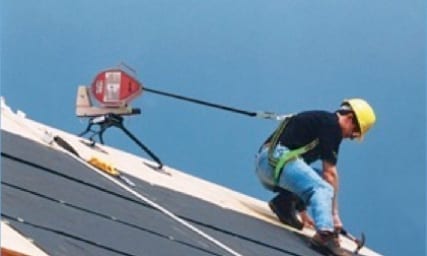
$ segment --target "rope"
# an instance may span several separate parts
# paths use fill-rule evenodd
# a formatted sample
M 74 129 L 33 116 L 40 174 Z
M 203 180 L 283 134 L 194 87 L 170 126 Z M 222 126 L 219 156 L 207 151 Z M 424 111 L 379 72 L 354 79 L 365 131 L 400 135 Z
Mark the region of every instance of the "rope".
M 153 235 L 190 247 L 194 249 L 199 250 L 212 255 L 220 256 L 220 254 L 215 253 L 203 248 L 194 245 L 183 241 L 177 240 L 171 236 L 165 235 L 159 232 L 145 228 L 139 225 L 134 224 L 124 220 L 122 220 L 114 216 L 109 215 L 87 208 L 58 199 L 38 192 L 27 189 L 17 185 L 2 181 L 1 184 L 7 187 L 24 192 L 43 199 L 74 209 L 83 212 L 114 222 L 142 231 L 146 232 Z
M 43 171 L 46 171 L 54 175 L 56 175 L 72 181 L 92 188 L 111 195 L 122 199 L 128 201 L 159 211 L 159 209 L 157 209 L 151 205 L 142 201 L 134 199 L 104 188 L 99 186 L 85 181 L 59 172 L 50 168 L 45 167 L 35 163 L 30 162 L 24 159 L 19 158 L 3 152 L 1 152 L 1 156 L 17 161 Z M 246 241 L 274 250 L 294 256 L 302 256 L 302 255 L 282 248 L 259 241 L 249 237 L 245 236 L 211 225 L 180 215 L 177 215 L 177 217 L 192 223 L 203 226 L 222 233 L 245 240 Z M 116 182 L 120 184 L 117 180 Z M 105 175 L 103 173 L 100 174 Z M 104 175 L 108 177 L 110 176 Z
M 205 101 L 176 94 L 171 93 L 157 90 L 145 87 L 142 89 L 144 90 L 151 93 L 160 95 L 177 99 L 185 101 L 210 107 L 219 109 L 235 113 L 245 115 L 252 117 L 256 117 L 264 119 L 270 119 L 281 120 L 283 116 L 280 116 L 274 113 L 270 112 L 260 111 L 254 112 L 240 109 L 223 105 L 218 104 Z
M 152 207 L 158 210 L 172 219 L 194 232 L 209 241 L 226 251 L 232 255 L 237 256 L 243 256 L 232 249 L 201 230 L 192 225 L 188 222 L 177 216 L 165 208 L 145 197 L 144 196 L 116 180 L 104 173 L 95 169 L 99 173 L 111 181 L 125 190 Z M 90 183 L 70 176 L 51 169 L 10 155 L 3 152 L 1 152 L 1 155 L 29 165 L 41 169 L 46 170 L 57 175 L 80 183 L 109 193 L 117 195 L 123 198 L 127 198 L 124 196 L 119 194 Z M 76 159 L 84 163 L 84 161 L 76 157 Z

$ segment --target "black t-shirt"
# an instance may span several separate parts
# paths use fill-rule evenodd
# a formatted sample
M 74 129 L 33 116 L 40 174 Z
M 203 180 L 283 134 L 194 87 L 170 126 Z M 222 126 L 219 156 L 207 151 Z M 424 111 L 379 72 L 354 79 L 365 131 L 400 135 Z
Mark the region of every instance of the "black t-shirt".
M 316 139 L 319 139 L 319 143 L 315 148 L 304 154 L 302 156 L 305 162 L 310 163 L 320 159 L 335 165 L 337 162 L 339 147 L 342 140 L 342 134 L 336 113 L 326 112 L 328 111 L 306 111 L 295 115 L 290 119 L 283 132 L 279 138 L 279 142 L 290 149 L 295 149 L 306 145 Z

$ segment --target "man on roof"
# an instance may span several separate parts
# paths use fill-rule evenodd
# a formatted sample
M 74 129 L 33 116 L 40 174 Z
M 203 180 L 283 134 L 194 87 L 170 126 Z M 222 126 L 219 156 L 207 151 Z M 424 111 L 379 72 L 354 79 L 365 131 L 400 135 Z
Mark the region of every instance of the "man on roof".
M 295 211 L 300 211 L 303 222 L 315 225 L 316 233 L 311 240 L 311 245 L 317 249 L 339 256 L 348 255 L 346 251 L 341 248 L 338 237 L 342 224 L 339 213 L 338 201 L 339 177 L 336 165 L 338 159 L 339 147 L 343 139 L 355 139 L 362 140 L 364 136 L 374 124 L 376 119 L 374 111 L 364 99 L 354 98 L 343 101 L 338 111 L 330 112 L 317 110 L 311 111 L 306 111 L 286 117 L 279 126 L 261 147 L 256 158 L 256 172 L 261 182 L 267 189 L 280 193 L 269 204 L 271 208 L 279 217 L 281 221 L 298 229 L 302 229 L 302 224 L 295 216 Z M 322 169 L 318 170 L 310 165 L 317 160 L 321 160 Z M 309 206 L 312 222 L 305 212 L 305 205 Z

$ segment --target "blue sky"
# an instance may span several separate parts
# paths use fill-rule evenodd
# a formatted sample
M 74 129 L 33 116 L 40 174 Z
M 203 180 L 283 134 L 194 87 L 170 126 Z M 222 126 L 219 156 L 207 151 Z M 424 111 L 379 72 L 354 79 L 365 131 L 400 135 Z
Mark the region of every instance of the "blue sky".
M 341 177 L 340 205 L 342 218 L 347 229 L 356 234 L 364 231 L 368 238 L 368 246 L 386 255 L 425 255 L 426 189 L 426 62 L 426 3 L 420 0 L 404 1 L 389 0 L 327 1 L 135 1 L 92 1 L 80 0 L 66 1 L 44 0 L 35 1 L 5 0 L 1 2 L 1 93 L 11 107 L 21 109 L 34 119 L 76 134 L 85 129 L 85 123 L 74 116 L 76 88 L 81 84 L 89 85 L 99 71 L 125 62 L 136 70 L 140 81 L 150 88 L 167 91 L 252 111 L 261 110 L 289 113 L 312 109 L 335 110 L 343 98 L 360 97 L 367 99 L 376 110 L 378 121 L 363 143 L 344 142 L 341 147 L 338 167 Z M 270 199 L 273 195 L 261 187 L 254 173 L 254 155 L 260 144 L 276 126 L 276 122 L 246 117 L 145 93 L 131 104 L 142 109 L 143 115 L 127 119 L 126 125 L 168 165 L 264 200 Z M 146 156 L 125 136 L 112 130 L 105 134 L 107 144 Z

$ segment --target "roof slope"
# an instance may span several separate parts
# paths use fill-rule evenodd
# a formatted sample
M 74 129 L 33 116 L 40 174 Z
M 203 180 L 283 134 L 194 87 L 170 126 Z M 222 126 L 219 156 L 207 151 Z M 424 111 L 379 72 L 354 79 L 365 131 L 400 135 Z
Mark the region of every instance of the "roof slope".
M 258 200 L 167 167 L 164 172 L 155 171 L 144 164 L 150 162 L 142 158 L 101 145 L 102 152 L 81 143 L 80 138 L 30 120 L 2 105 L 2 219 L 21 234 L 21 239 L 29 238 L 34 241 L 32 252 L 25 251 L 27 255 L 50 255 L 253 255 L 320 255 L 306 246 L 307 236 L 313 233 L 309 230 L 299 233 L 277 222 L 264 202 Z M 134 187 L 87 164 L 86 160 L 94 156 L 114 163 L 123 177 L 134 182 Z M 80 159 L 59 147 L 46 132 L 60 136 L 79 153 Z M 8 248 L 23 253 L 21 242 Z M 362 249 L 361 255 L 379 255 L 367 249 Z M 350 251 L 354 246 L 348 241 L 342 240 Z M 5 237 L 10 237 L 10 232 L 2 233 L 2 247 Z

